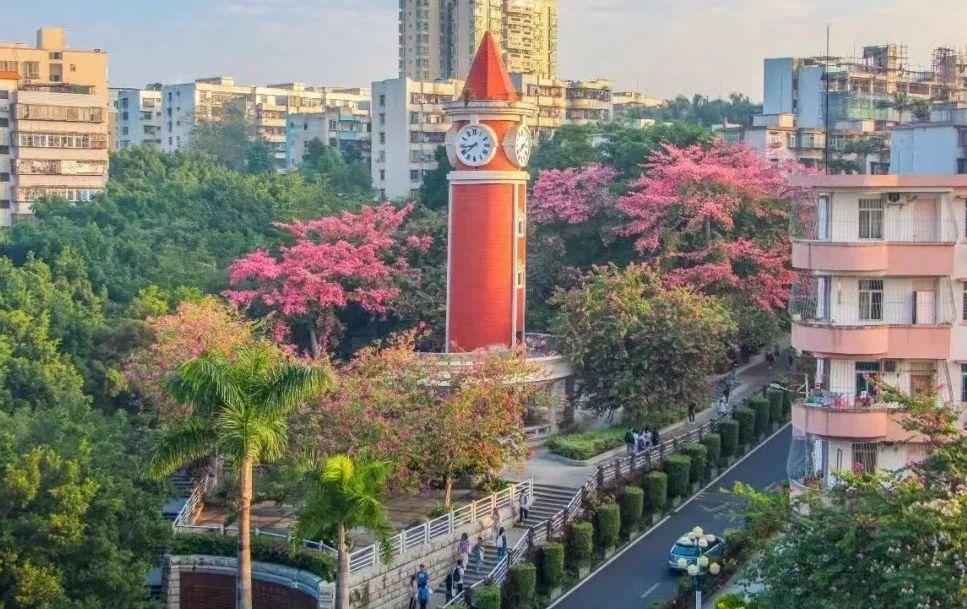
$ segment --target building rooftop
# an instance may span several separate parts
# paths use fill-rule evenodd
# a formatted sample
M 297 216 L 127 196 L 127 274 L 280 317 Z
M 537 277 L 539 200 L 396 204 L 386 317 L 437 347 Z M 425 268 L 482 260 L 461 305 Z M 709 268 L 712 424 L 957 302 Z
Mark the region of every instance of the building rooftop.
M 891 188 L 900 190 L 907 189 L 948 189 L 967 190 L 967 175 L 951 174 L 886 174 L 882 175 L 795 175 L 790 178 L 791 185 L 810 188 L 849 189 L 884 189 Z

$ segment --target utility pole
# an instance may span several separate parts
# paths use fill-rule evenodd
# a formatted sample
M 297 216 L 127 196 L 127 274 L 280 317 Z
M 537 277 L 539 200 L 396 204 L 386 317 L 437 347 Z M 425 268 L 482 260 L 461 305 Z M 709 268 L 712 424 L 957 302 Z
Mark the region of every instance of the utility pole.
M 824 61 L 824 88 L 825 92 L 824 111 L 824 164 L 825 174 L 829 176 L 830 170 L 829 166 L 830 156 L 830 109 L 829 105 L 830 97 L 829 69 L 830 57 L 830 37 L 831 23 L 826 23 L 826 51 Z

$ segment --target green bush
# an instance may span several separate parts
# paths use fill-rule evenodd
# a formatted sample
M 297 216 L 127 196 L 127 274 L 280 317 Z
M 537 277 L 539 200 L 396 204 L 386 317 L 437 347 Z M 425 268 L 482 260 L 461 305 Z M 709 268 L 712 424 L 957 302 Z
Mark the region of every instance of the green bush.
M 734 593 L 726 593 L 716 599 L 715 609 L 748 609 L 749 605 L 745 600 L 744 596 Z
M 764 436 L 768 432 L 769 426 L 769 401 L 765 398 L 757 396 L 748 400 L 748 405 L 754 414 L 754 430 L 756 438 Z
M 508 575 L 505 587 L 505 594 L 506 606 L 510 609 L 531 609 L 534 604 L 536 593 L 536 568 L 532 563 L 523 562 L 515 565 L 509 569 Z
M 708 460 L 706 447 L 702 444 L 695 443 L 691 443 L 682 448 L 681 452 L 690 458 L 690 465 L 689 482 L 694 483 L 703 481 L 705 479 Z
M 565 434 L 551 437 L 547 442 L 547 448 L 553 453 L 567 458 L 579 460 L 586 460 L 612 449 L 622 446 L 627 428 L 612 428 L 603 430 L 595 430 L 571 434 Z
M 650 472 L 645 478 L 644 485 L 647 501 L 647 509 L 652 513 L 663 513 L 667 505 L 668 483 L 668 478 L 667 474 L 661 471 Z
M 672 454 L 666 460 L 664 464 L 664 470 L 668 477 L 667 489 L 669 498 L 680 497 L 687 495 L 689 486 L 691 465 L 691 460 L 687 455 L 679 454 Z
M 739 424 L 736 420 L 728 419 L 724 419 L 719 422 L 717 427 L 718 433 L 721 438 L 721 457 L 732 457 L 736 455 L 739 438 Z
M 292 555 L 289 545 L 282 541 L 269 539 L 264 537 L 253 536 L 251 539 L 253 560 L 282 565 L 310 572 L 328 581 L 333 581 L 333 562 L 330 556 L 317 551 L 301 548 Z M 171 553 L 177 555 L 187 555 L 192 554 L 216 556 L 237 556 L 237 542 L 234 536 L 211 533 L 175 533 L 172 538 Z
M 569 568 L 576 571 L 581 568 L 590 566 L 592 560 L 594 556 L 594 548 L 593 544 L 594 534 L 593 526 L 587 522 L 576 522 L 571 524 L 566 539 L 566 561 Z
M 754 411 L 749 408 L 743 407 L 734 410 L 734 416 L 738 424 L 739 429 L 738 440 L 741 445 L 751 445 L 755 438 L 755 420 L 756 416 Z
M 644 492 L 639 486 L 627 485 L 619 496 L 619 500 L 621 519 L 621 533 L 624 538 L 628 538 L 632 531 L 636 530 L 640 523 L 644 505 Z
M 782 391 L 777 390 L 773 390 L 768 393 L 769 407 L 769 415 L 770 423 L 775 424 L 782 422 L 783 418 Z
M 791 417 L 792 392 L 787 390 L 782 392 L 782 419 L 784 422 L 789 420 Z
M 539 549 L 537 556 L 538 566 L 538 582 L 541 592 L 548 595 L 553 590 L 562 586 L 564 577 L 564 546 L 558 543 L 549 543 Z
M 473 601 L 475 609 L 500 609 L 501 605 L 500 587 L 493 585 L 486 585 L 474 590 Z
M 615 547 L 619 539 L 619 535 L 621 523 L 621 515 L 619 506 L 615 503 L 608 503 L 599 507 L 595 515 L 594 524 L 595 541 L 598 548 L 602 549 Z
M 722 440 L 721 436 L 717 433 L 711 433 L 700 441 L 705 446 L 707 453 L 707 461 L 708 465 L 717 467 L 720 461 Z

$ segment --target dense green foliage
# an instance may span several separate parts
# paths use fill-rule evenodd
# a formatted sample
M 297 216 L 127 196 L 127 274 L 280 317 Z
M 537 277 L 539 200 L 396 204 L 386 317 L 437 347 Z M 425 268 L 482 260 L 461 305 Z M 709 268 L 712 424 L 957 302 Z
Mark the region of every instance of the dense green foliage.
M 598 548 L 603 549 L 612 548 L 618 543 L 621 525 L 621 515 L 619 505 L 615 503 L 606 503 L 597 509 L 594 520 L 595 542 Z
M 721 457 L 733 457 L 737 454 L 737 450 L 739 442 L 739 425 L 738 421 L 731 419 L 722 419 L 717 426 L 717 431 L 721 438 Z
M 272 172 L 276 166 L 269 144 L 258 132 L 254 124 L 246 119 L 245 108 L 234 105 L 227 105 L 223 109 L 219 120 L 201 121 L 193 128 L 187 143 L 189 148 L 196 153 L 203 155 L 232 171 L 255 174 Z
M 485 585 L 475 590 L 473 597 L 475 609 L 501 609 L 501 591 L 499 587 L 495 585 Z
M 543 546 L 538 550 L 537 559 L 537 579 L 540 592 L 546 595 L 561 587 L 564 579 L 564 545 L 552 542 Z
M 768 393 L 769 409 L 769 419 L 771 424 L 776 424 L 782 422 L 784 419 L 783 415 L 782 392 L 777 390 L 772 390 Z
M 511 567 L 508 572 L 504 593 L 506 601 L 504 605 L 509 609 L 532 609 L 536 598 L 536 568 L 532 563 L 522 562 Z
M 437 211 L 447 210 L 449 203 L 449 182 L 446 176 L 455 169 L 450 162 L 445 146 L 439 146 L 435 151 L 434 155 L 437 167 L 426 174 L 421 185 L 418 198 L 420 205 L 426 209 Z
M 309 141 L 298 170 L 309 181 L 324 181 L 341 196 L 348 196 L 371 199 L 372 193 L 370 168 L 354 149 L 347 150 L 345 154 L 334 149 L 317 138 Z
M 333 560 L 331 555 L 312 550 L 302 549 L 293 550 L 290 544 L 274 539 L 256 536 L 252 540 L 252 554 L 253 560 L 280 564 L 312 573 L 327 581 L 333 581 Z M 213 533 L 175 533 L 170 547 L 173 554 L 189 555 L 193 554 L 234 557 L 237 553 L 237 539 L 232 536 L 226 536 Z
M 646 498 L 646 509 L 653 514 L 658 514 L 664 512 L 667 504 L 668 494 L 668 475 L 662 471 L 655 471 L 648 474 L 645 478 L 644 483 L 644 487 Z
M 683 447 L 681 450 L 682 454 L 687 455 L 690 459 L 690 465 L 689 482 L 694 483 L 703 481 L 705 477 L 708 460 L 708 452 L 704 444 L 693 443 Z
M 567 458 L 579 460 L 586 460 L 623 445 L 623 438 L 627 429 L 619 427 L 602 430 L 592 430 L 569 434 L 562 434 L 551 437 L 547 443 L 547 448 L 553 453 Z
M 754 427 L 755 435 L 760 438 L 768 432 L 770 423 L 770 405 L 768 399 L 760 396 L 756 396 L 748 400 L 747 405 L 754 413 Z
M 679 95 L 657 106 L 636 108 L 632 108 L 622 114 L 625 118 L 650 118 L 660 121 L 691 121 L 707 126 L 721 124 L 725 121 L 732 124 L 748 125 L 752 116 L 762 112 L 762 105 L 753 103 L 745 94 L 733 92 L 726 98 L 713 99 L 697 93 L 690 98 L 684 95 Z
M 618 497 L 621 517 L 621 534 L 626 539 L 635 531 L 638 529 L 644 507 L 644 492 L 641 487 L 629 485 L 626 485 Z
M 575 365 L 581 394 L 590 398 L 592 407 L 598 412 L 613 412 L 620 409 L 626 419 L 640 427 L 660 423 L 656 416 L 675 404 L 704 403 L 708 396 L 708 384 L 695 380 L 707 378 L 724 359 L 729 341 L 736 328 L 723 302 L 706 297 L 686 288 L 665 289 L 656 273 L 646 267 L 630 266 L 622 270 L 612 267 L 596 269 L 581 287 L 557 294 L 556 301 L 562 306 L 556 332 L 561 336 L 565 351 Z
M 590 566 L 594 556 L 594 526 L 588 522 L 575 522 L 570 525 L 565 539 L 566 561 L 568 568 L 574 571 Z
M 707 457 L 707 463 L 709 467 L 718 467 L 720 461 L 721 455 L 722 437 L 717 433 L 712 433 L 701 439 L 701 444 L 705 446 Z
M 754 442 L 756 437 L 756 415 L 754 411 L 747 407 L 740 407 L 735 410 L 733 415 L 738 424 L 739 432 L 738 437 L 739 445 L 747 447 L 751 446 Z
M 679 454 L 672 454 L 664 461 L 663 468 L 667 476 L 667 489 L 669 498 L 682 497 L 688 495 L 691 473 L 691 460 L 687 455 Z

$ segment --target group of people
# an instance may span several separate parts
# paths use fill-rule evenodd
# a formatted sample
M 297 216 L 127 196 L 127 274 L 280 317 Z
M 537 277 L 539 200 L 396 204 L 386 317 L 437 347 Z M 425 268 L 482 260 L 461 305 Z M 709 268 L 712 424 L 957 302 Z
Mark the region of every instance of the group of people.
M 640 431 L 634 426 L 625 433 L 624 440 L 629 455 L 644 452 L 653 447 L 657 447 L 661 442 L 659 430 L 657 426 L 653 428 L 646 426 L 644 430 Z

